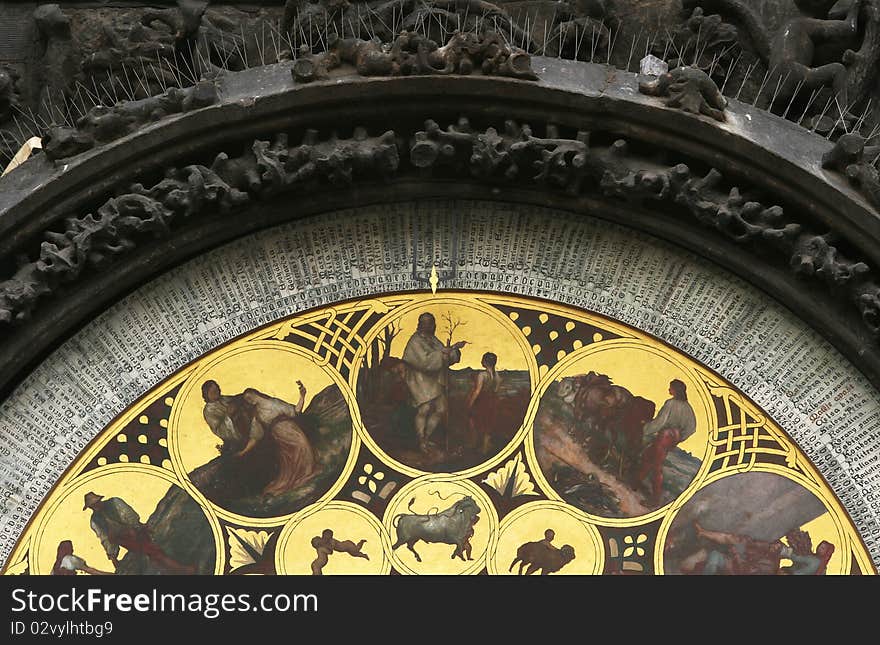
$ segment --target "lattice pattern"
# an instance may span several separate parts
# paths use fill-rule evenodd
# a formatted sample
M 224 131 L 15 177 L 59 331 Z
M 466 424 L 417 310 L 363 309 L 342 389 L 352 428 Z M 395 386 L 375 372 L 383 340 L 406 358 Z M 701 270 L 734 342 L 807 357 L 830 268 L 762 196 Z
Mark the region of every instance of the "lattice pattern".
M 716 435 L 710 439 L 710 445 L 715 449 L 712 451 L 710 472 L 728 469 L 743 471 L 748 470 L 758 463 L 770 463 L 779 465 L 807 474 L 800 466 L 796 448 L 793 443 L 782 433 L 774 429 L 761 414 L 747 406 L 740 395 L 733 390 L 723 387 L 714 387 L 711 391 L 717 415 L 719 428 Z
M 368 350 L 363 336 L 390 310 L 377 302 L 369 305 L 355 306 L 349 309 L 328 309 L 320 319 L 311 319 L 303 322 L 287 324 L 278 331 L 274 338 L 286 341 L 309 350 L 322 358 L 324 364 L 331 364 L 344 378 L 348 378 L 355 356 Z

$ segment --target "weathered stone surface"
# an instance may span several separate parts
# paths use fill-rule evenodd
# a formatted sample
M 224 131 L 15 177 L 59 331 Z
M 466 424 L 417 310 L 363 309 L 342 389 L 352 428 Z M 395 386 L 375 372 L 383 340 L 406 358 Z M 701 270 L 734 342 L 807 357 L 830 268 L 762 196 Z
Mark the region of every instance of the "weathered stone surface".
M 484 34 L 455 32 L 444 46 L 440 47 L 433 41 L 417 33 L 403 32 L 389 46 L 377 40 L 366 41 L 358 38 L 331 38 L 328 50 L 320 54 L 306 56 L 297 60 L 291 72 L 296 82 L 305 83 L 326 77 L 329 71 L 345 65 L 353 66 L 358 74 L 364 76 L 403 76 L 440 74 L 444 75 L 480 73 L 487 76 L 503 76 L 535 81 L 538 77 L 531 69 L 529 53 L 506 44 L 499 34 L 493 32 Z
M 693 114 L 705 115 L 719 121 L 725 121 L 724 109 L 727 105 L 727 101 L 722 95 L 717 86 L 707 74 L 701 70 L 693 67 L 677 67 L 651 81 L 644 81 L 639 84 L 639 91 L 646 95 L 666 97 L 665 104 L 669 107 L 677 108 Z
M 187 89 L 170 88 L 160 95 L 136 101 L 122 102 L 111 107 L 95 106 L 76 122 L 76 128 L 60 127 L 50 128 L 44 138 L 44 147 L 47 157 L 53 160 L 69 157 L 121 137 L 169 115 L 206 107 L 216 102 L 218 97 L 216 87 L 212 81 L 202 81 Z

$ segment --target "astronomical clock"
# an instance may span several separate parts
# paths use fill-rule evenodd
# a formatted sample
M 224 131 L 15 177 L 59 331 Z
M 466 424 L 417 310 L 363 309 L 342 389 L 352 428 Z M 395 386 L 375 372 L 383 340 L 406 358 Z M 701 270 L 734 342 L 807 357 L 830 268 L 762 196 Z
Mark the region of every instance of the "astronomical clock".
M 668 1 L 638 12 L 635 0 L 564 2 L 553 12 L 542 3 L 321 1 L 246 8 L 229 3 L 120 3 L 116 10 L 47 4 L 0 14 L 0 158 L 0 482 L 0 566 L 7 575 L 661 575 L 873 575 L 880 560 L 880 195 L 876 66 L 880 55 L 880 2 Z

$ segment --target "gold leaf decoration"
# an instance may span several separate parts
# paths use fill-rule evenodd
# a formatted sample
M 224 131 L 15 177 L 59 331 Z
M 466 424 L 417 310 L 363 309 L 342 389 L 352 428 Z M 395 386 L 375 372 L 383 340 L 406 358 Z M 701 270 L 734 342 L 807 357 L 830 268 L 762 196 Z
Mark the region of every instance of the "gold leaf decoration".
M 483 482 L 496 490 L 499 494 L 504 495 L 508 494 L 512 497 L 523 495 L 538 495 L 533 483 L 519 454 L 497 470 L 489 474 Z
M 230 557 L 229 564 L 231 569 L 234 570 L 243 566 L 255 563 L 262 554 L 265 549 L 269 536 L 268 531 L 256 531 L 241 529 L 227 528 L 230 535 Z
M 28 555 L 24 555 L 26 556 L 14 564 L 10 564 L 4 574 L 7 575 L 23 575 L 28 573 L 29 566 L 29 562 Z

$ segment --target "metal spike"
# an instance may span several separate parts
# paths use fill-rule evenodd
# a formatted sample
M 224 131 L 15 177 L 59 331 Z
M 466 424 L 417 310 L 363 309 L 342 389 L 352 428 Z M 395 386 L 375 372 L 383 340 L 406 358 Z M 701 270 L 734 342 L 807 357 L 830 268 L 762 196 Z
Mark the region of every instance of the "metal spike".
M 113 93 L 114 105 L 120 102 L 119 100 L 119 96 L 116 90 L 116 82 L 117 76 L 113 72 L 112 63 L 109 67 L 108 82 L 110 85 L 110 89 Z
M 247 54 L 247 45 L 246 38 L 244 32 L 244 23 L 240 23 L 240 29 L 243 55 L 244 59 L 244 65 L 245 69 L 250 68 L 250 66 Z
M 52 125 L 62 125 L 56 122 L 56 108 L 53 101 L 52 96 L 53 92 L 51 87 L 47 87 L 46 99 L 48 102 L 48 111 L 50 120 Z M 58 114 L 63 122 L 64 120 L 64 125 L 66 125 L 66 121 L 62 112 L 58 109 Z M 45 102 L 43 105 L 44 109 L 46 107 Z
M 772 70 L 770 68 L 766 71 L 761 84 L 752 105 L 755 106 L 765 86 L 771 75 L 775 73 L 776 67 L 775 65 Z
M 665 42 L 663 55 L 662 56 L 662 60 L 667 61 L 667 58 L 669 50 L 671 44 L 669 40 L 666 40 Z
M 83 117 L 87 111 L 84 100 L 78 86 L 77 85 L 75 95 L 70 96 L 70 102 L 72 107 L 77 113 L 77 118 L 72 120 L 73 123 L 76 123 L 79 119 Z M 80 110 L 80 106 L 75 102 L 78 97 L 82 106 L 82 110 Z
M 786 119 L 789 111 L 802 86 L 804 81 L 800 80 L 796 86 L 793 94 L 787 106 L 782 115 L 782 118 Z
M 151 61 L 150 67 L 153 72 L 158 84 L 162 87 L 163 92 L 168 91 L 164 80 L 164 75 L 160 75 L 155 67 Z
M 637 37 L 636 35 L 634 35 L 632 41 L 630 49 L 626 68 L 628 72 L 630 69 L 632 58 L 634 51 L 635 46 Z M 642 29 L 640 28 L 638 35 L 640 39 Z
M 598 40 L 596 37 L 596 26 L 594 22 L 591 26 L 591 48 L 590 63 L 594 62 L 595 56 L 598 46 Z M 566 22 L 566 37 L 568 28 Z M 566 38 L 561 41 L 566 42 L 567 38 Z M 577 24 L 575 22 L 575 27 Z
M 697 54 L 699 51 L 699 46 L 702 27 L 702 22 L 699 26 L 698 30 L 696 43 L 694 60 L 692 64 L 693 67 L 696 67 L 697 59 Z
M 874 97 L 870 97 L 860 117 L 854 126 L 854 131 L 859 132 L 866 118 L 872 102 Z
M 690 49 L 691 44 L 693 41 L 693 37 L 689 37 L 686 43 L 681 50 L 681 54 L 679 58 L 679 65 L 687 65 L 686 59 L 687 53 Z M 645 55 L 647 55 L 649 46 L 646 41 L 646 46 Z
M 751 64 L 747 67 L 747 70 L 740 87 L 736 94 L 734 98 L 735 100 L 739 100 L 740 95 L 753 70 L 754 70 L 757 65 L 757 61 Z
M 816 97 L 819 95 L 821 88 L 815 88 L 811 93 L 810 99 L 809 99 L 805 108 L 800 118 L 796 122 L 801 125 L 805 117 Z
M 611 65 L 611 57 L 616 44 L 617 38 L 621 30 L 618 28 L 617 32 L 613 29 L 609 29 L 609 42 L 607 48 L 606 64 Z
M 122 90 L 125 94 L 129 101 L 135 101 L 135 93 L 130 81 L 128 77 L 127 69 L 123 61 L 121 65 L 123 74 L 122 79 L 124 79 L 124 83 L 120 83 Z
M 838 100 L 839 92 L 834 99 L 835 104 L 838 110 L 838 117 L 835 121 L 834 125 L 830 128 L 828 133 L 825 138 L 830 140 L 830 139 L 834 132 L 838 123 L 842 124 L 844 131 L 848 133 L 845 121 L 842 116 L 846 113 L 842 109 L 840 104 Z
M 14 114 L 13 116 L 13 121 L 16 127 L 19 131 L 22 137 L 20 141 L 18 141 L 19 145 L 18 144 L 19 149 L 30 137 L 27 136 L 21 126 L 21 124 L 18 119 Z M 34 130 L 38 131 L 38 128 L 34 128 Z
M 681 51 L 676 44 L 675 39 L 667 28 L 665 31 L 667 38 L 667 44 L 672 47 L 678 61 L 682 60 L 682 55 Z M 646 34 L 646 54 L 647 56 L 648 41 L 648 37 Z M 664 55 L 664 61 L 666 61 L 666 57 Z
M 725 76 L 725 79 L 720 89 L 721 94 L 724 95 L 725 89 L 727 84 L 732 76 L 734 68 L 738 65 L 742 57 L 742 50 L 738 57 L 733 61 L 729 67 Z
M 189 58 L 185 57 L 182 57 L 184 65 L 185 65 L 190 75 L 192 84 L 195 84 L 199 79 L 195 64 L 195 60 L 193 56 L 192 46 L 191 41 L 187 41 L 187 45 L 189 56 Z M 192 61 L 192 65 L 190 65 L 190 61 Z
M 772 111 L 772 108 L 779 91 L 783 83 L 787 82 L 787 80 L 790 75 L 790 70 L 785 76 L 778 79 L 777 84 L 771 99 L 770 103 L 767 108 L 767 111 Z
M 821 121 L 824 117 L 832 101 L 832 100 L 836 100 L 836 96 L 833 96 L 828 99 L 824 108 L 819 117 L 816 121 L 816 123 L 811 130 L 811 132 L 815 133 L 815 131 Z

